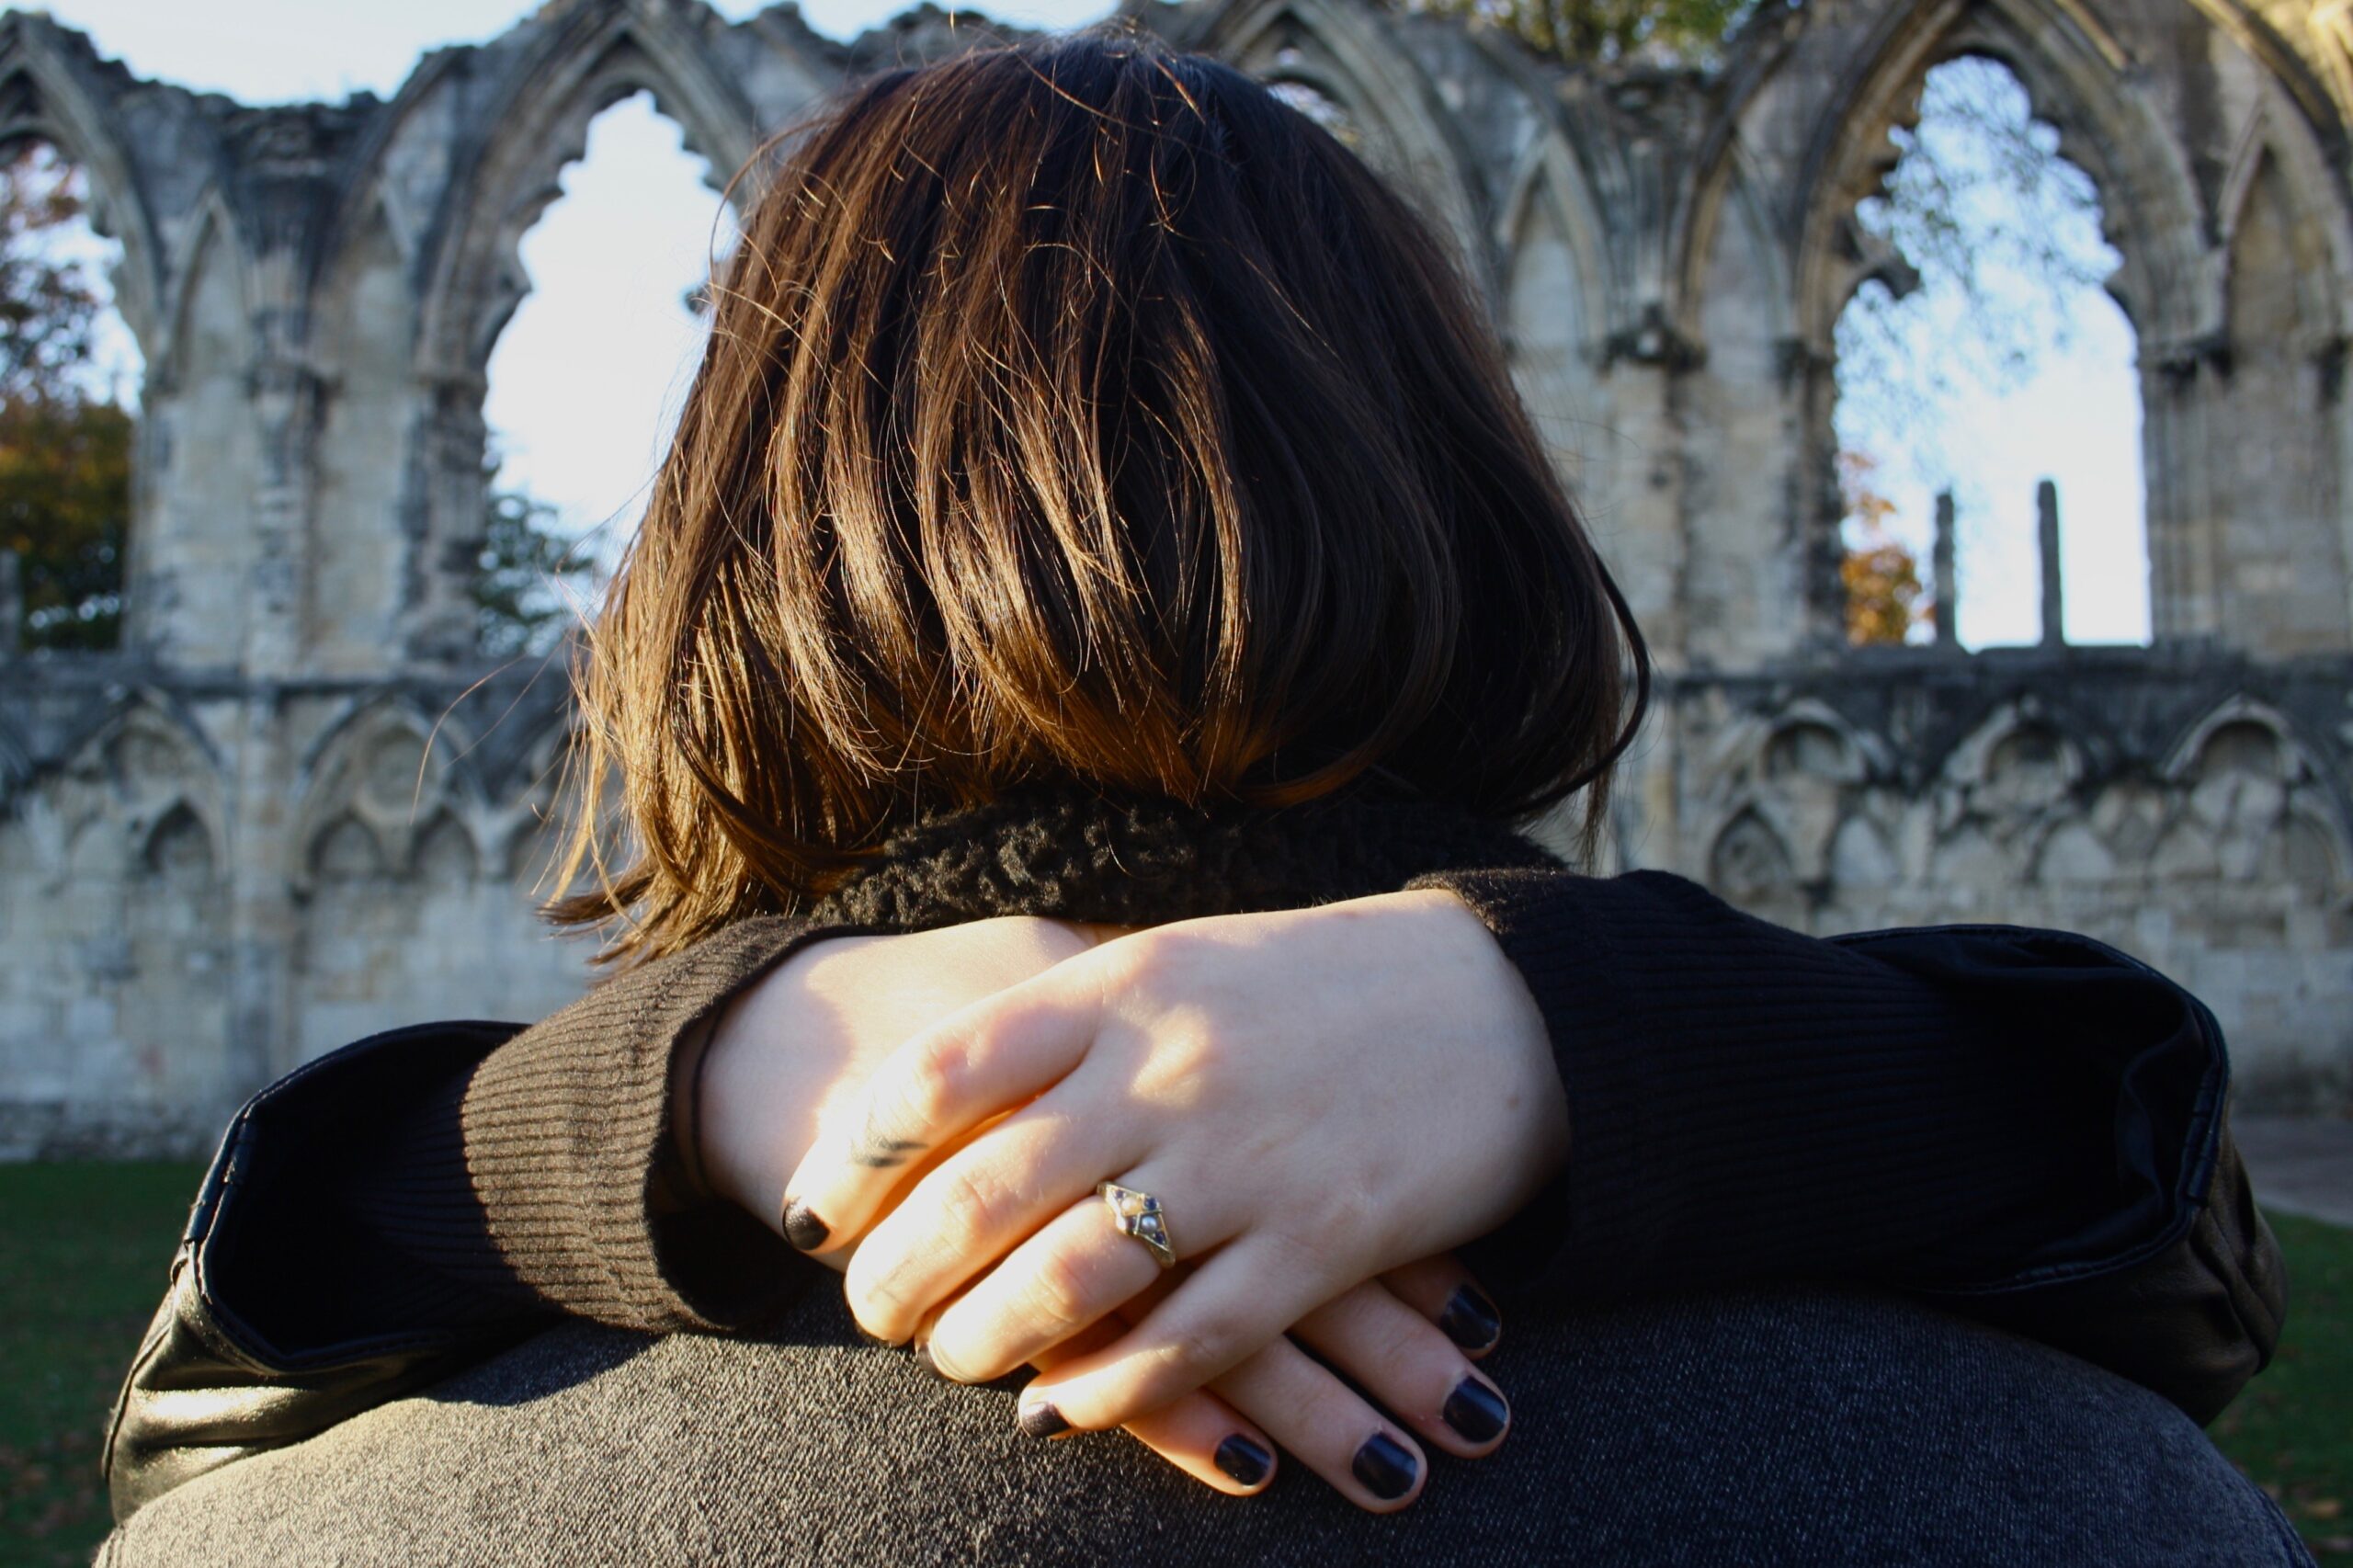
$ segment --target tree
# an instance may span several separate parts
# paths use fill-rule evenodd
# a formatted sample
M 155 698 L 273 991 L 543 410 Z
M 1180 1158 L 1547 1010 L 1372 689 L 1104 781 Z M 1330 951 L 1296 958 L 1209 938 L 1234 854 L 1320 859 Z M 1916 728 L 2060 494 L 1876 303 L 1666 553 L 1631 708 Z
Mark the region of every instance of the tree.
M 557 508 L 520 492 L 492 490 L 488 494 L 483 538 L 472 586 L 480 648 L 494 657 L 510 658 L 548 650 L 603 579 L 597 563 L 579 545 L 553 529 Z
M 1867 455 L 1850 451 L 1838 454 L 1838 479 L 1845 507 L 1844 530 L 1847 542 L 1839 571 L 1846 592 L 1847 638 L 1851 644 L 1903 645 L 1915 625 L 1928 621 L 1935 612 L 1919 608 L 1924 592 L 1915 554 L 1887 531 L 1886 523 L 1898 508 L 1875 489 L 1870 477 L 1876 462 Z
M 1917 124 L 1891 133 L 1901 153 L 1880 195 L 1864 200 L 1854 216 L 1861 232 L 1883 243 L 1899 262 L 1891 278 L 1866 280 L 1847 304 L 1836 325 L 1842 437 L 1882 449 L 1897 441 L 1919 450 L 1930 445 L 1947 400 L 1963 388 L 1995 393 L 2024 383 L 2047 356 L 2069 347 L 2086 295 L 2095 295 L 2121 259 L 2103 238 L 2097 190 L 2087 175 L 2059 154 L 2059 131 L 2035 116 L 2024 86 L 2007 66 L 1972 56 L 1931 69 L 1923 84 Z
M 83 649 L 108 647 L 119 640 L 124 539 L 131 508 L 134 418 L 120 402 L 103 359 L 100 325 L 110 301 L 103 281 L 70 243 L 73 227 L 85 221 L 86 193 L 81 173 L 43 142 L 24 142 L 0 164 L 0 549 L 18 556 L 25 614 L 23 640 L 33 646 Z
M 1711 58 L 1731 32 L 1755 7 L 1756 0 L 1406 0 L 1413 8 L 1485 20 L 1516 36 L 1540 55 L 1569 62 L 1609 62 L 1644 53 L 1682 60 Z
M 130 510 L 133 420 L 129 413 L 108 403 L 79 403 L 32 397 L 0 398 L 0 548 L 18 556 L 26 620 L 21 635 L 28 645 L 84 650 L 108 648 L 119 642 L 124 524 Z

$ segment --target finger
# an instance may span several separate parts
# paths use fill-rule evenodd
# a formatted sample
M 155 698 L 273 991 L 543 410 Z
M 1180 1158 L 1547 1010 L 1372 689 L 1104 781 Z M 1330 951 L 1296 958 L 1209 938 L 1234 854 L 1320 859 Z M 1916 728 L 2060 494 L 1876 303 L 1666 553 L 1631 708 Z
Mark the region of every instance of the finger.
M 1445 1333 L 1449 1339 L 1473 1359 L 1481 1358 L 1499 1343 L 1502 1328 L 1498 1308 L 1464 1267 L 1450 1253 L 1414 1262 L 1381 1275 L 1381 1281 L 1396 1296 Z
M 990 1381 L 1117 1310 L 1131 1321 L 1141 1320 L 1153 1303 L 1151 1297 L 1176 1270 L 1163 1270 L 1147 1246 L 1120 1232 L 1105 1201 L 1089 1194 L 1008 1255 L 938 1316 L 930 1340 L 944 1374 L 967 1381 Z M 1188 1250 L 1205 1252 L 1226 1238 L 1226 1225 L 1213 1222 L 1170 1234 Z
M 1217 1380 L 1212 1390 L 1237 1411 L 1256 1420 L 1281 1448 L 1360 1507 L 1382 1514 L 1406 1506 L 1417 1497 L 1427 1476 L 1427 1464 L 1417 1442 L 1288 1339 L 1279 1338 Z
M 1084 1059 L 1100 1017 L 1101 991 L 1094 983 L 1076 983 L 1059 967 L 971 1006 L 899 1048 L 825 1127 L 786 1186 L 785 1222 L 788 1236 L 805 1252 L 835 1247 L 861 1233 L 910 1164 L 989 1118 L 1038 1096 Z
M 1279 1337 L 1285 1328 L 1333 1296 L 1342 1287 L 1306 1264 L 1291 1244 L 1261 1232 L 1232 1244 L 1201 1265 L 1141 1323 L 1112 1345 L 1078 1358 L 1023 1390 L 1023 1405 L 1047 1410 L 1041 1420 L 1095 1431 L 1120 1426 L 1221 1376 Z
M 1230 1495 L 1249 1495 L 1264 1490 L 1270 1483 L 1278 1465 L 1276 1440 L 1260 1426 L 1217 1394 L 1199 1390 L 1129 1424 L 1125 1429 L 1157 1455 L 1200 1482 Z M 1115 1340 L 1128 1324 L 1115 1314 L 1062 1344 L 1040 1351 L 1031 1363 L 1042 1371 Z M 1161 1287 L 1154 1286 L 1136 1299 L 1148 1305 Z
M 1124 1429 L 1170 1463 L 1213 1488 L 1235 1495 L 1255 1494 L 1270 1483 L 1276 1468 L 1277 1444 L 1266 1432 L 1224 1400 L 1208 1391 L 1197 1391 L 1163 1408 L 1128 1422 Z
M 1437 1326 L 1377 1281 L 1368 1281 L 1307 1315 L 1290 1329 L 1290 1337 L 1352 1380 L 1378 1403 L 1432 1443 L 1462 1458 L 1482 1457 L 1500 1446 L 1509 1425 L 1508 1404 L 1492 1381 L 1472 1369 L 1466 1356 Z
M 1029 1267 L 1048 1269 L 1034 1305 L 1045 1312 L 1054 1332 L 1023 1337 L 1020 1353 L 994 1360 L 994 1370 L 972 1381 L 988 1381 L 1028 1359 L 1028 1353 L 1088 1324 L 1150 1281 L 1127 1271 L 1132 1288 L 1106 1299 L 1100 1283 L 1080 1278 L 1096 1267 L 1086 1256 L 1063 1260 L 1030 1246 L 1041 1228 L 1082 1204 L 1095 1212 L 1094 1231 L 1120 1241 L 1149 1267 L 1152 1257 L 1142 1245 L 1120 1236 L 1093 1193 L 1103 1172 L 1123 1169 L 1139 1151 L 1127 1146 L 1121 1118 L 1074 1105 L 1074 1078 L 972 1140 L 917 1183 L 866 1233 L 847 1271 L 846 1288 L 852 1312 L 866 1332 L 893 1343 L 905 1337 L 926 1313 L 1000 1259 L 1025 1249 Z M 1084 1301 L 1084 1315 L 1068 1315 Z

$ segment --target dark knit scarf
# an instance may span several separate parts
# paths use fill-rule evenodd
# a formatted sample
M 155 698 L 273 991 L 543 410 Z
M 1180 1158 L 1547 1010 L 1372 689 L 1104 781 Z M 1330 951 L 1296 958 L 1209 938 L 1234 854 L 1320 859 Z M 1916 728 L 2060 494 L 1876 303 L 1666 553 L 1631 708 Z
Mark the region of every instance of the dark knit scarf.
M 1559 867 L 1559 858 L 1506 825 L 1448 807 L 1357 791 L 1290 808 L 1194 810 L 1173 801 L 1122 800 L 1068 787 L 1029 789 L 983 807 L 936 815 L 887 839 L 876 862 L 808 912 L 814 923 L 877 928 L 926 928 L 1003 915 L 1039 915 L 1100 924 L 1134 925 L 1306 905 L 1396 891 L 1420 876 L 1446 870 Z

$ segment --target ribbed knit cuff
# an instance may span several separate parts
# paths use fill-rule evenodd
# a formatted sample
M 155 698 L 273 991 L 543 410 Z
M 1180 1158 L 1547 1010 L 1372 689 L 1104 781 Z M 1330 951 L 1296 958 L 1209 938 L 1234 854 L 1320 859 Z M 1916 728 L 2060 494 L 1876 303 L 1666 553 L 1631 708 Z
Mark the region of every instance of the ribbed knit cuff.
M 483 1062 L 465 1092 L 461 1124 L 470 1176 L 497 1249 L 519 1278 L 551 1302 L 600 1322 L 653 1332 L 737 1329 L 772 1311 L 813 1278 L 817 1267 L 753 1218 L 715 1201 L 679 1212 L 665 1212 L 663 1172 L 670 1160 L 672 1059 L 682 1040 L 812 935 L 801 922 L 765 918 L 741 923 L 681 953 L 623 974 L 506 1044 Z
M 1656 1103 L 1644 1090 L 1646 1022 L 1636 1012 L 1641 988 L 1623 985 L 1605 922 L 1591 917 L 1608 883 L 1557 871 L 1446 871 L 1417 879 L 1412 886 L 1443 888 L 1464 901 L 1485 923 L 1526 982 L 1547 1024 L 1569 1104 L 1570 1155 L 1560 1175 L 1504 1228 L 1464 1249 L 1465 1259 L 1483 1282 L 1509 1299 L 1548 1294 L 1600 1295 L 1638 1270 L 1642 1242 L 1661 1196 L 1645 1169 L 1646 1152 L 1655 1145 L 1647 1121 Z M 1602 1277 L 1580 1281 L 1581 1266 L 1596 1267 Z

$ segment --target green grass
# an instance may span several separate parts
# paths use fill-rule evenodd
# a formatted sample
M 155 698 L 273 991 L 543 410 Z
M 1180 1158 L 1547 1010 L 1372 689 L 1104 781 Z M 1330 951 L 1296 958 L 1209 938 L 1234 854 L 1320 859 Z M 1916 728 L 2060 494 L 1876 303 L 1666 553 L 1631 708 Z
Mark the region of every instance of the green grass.
M 202 1171 L 194 1165 L 90 1164 L 0 1165 L 0 1561 L 15 1568 L 87 1562 L 109 1518 L 97 1464 L 111 1400 L 167 1280 L 170 1258 Z
M 97 1454 L 112 1396 L 165 1282 L 170 1253 L 201 1172 L 189 1165 L 0 1165 L 0 1565 L 27 1568 L 85 1562 L 108 1527 L 107 1506 L 97 1476 Z M 2291 1217 L 2273 1216 L 2292 1281 L 2290 1322 L 2278 1358 L 2211 1429 L 2221 1449 L 2281 1502 L 2324 1562 L 2353 1559 L 2353 1232 Z
M 2270 1214 L 2289 1266 L 2290 1298 L 2286 1330 L 2275 1361 L 2217 1421 L 2210 1432 L 2222 1451 L 2278 1500 L 2321 1561 L 2353 1561 L 2353 1232 L 2307 1219 Z

